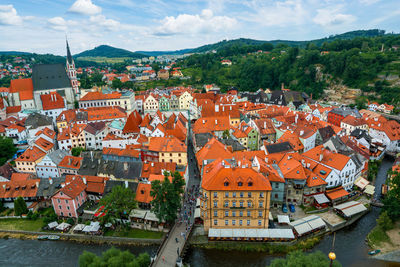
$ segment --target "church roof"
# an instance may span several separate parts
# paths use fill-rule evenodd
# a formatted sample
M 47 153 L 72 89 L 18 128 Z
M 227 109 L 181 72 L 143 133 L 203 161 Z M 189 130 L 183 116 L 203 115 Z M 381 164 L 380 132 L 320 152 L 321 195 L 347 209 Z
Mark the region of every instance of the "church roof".
M 60 63 L 56 64 L 40 64 L 34 65 L 32 71 L 32 75 L 33 85 L 34 91 L 63 88 L 71 87 L 71 83 L 67 75 L 64 65 Z

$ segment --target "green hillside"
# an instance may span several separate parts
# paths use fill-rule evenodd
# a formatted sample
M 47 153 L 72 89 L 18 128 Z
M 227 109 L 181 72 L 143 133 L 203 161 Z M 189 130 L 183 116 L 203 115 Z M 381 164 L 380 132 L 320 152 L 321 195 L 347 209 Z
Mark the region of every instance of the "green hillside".
M 145 57 L 145 55 L 138 53 L 129 51 L 124 49 L 116 48 L 111 46 L 105 45 L 101 45 L 91 50 L 87 50 L 78 54 L 74 55 L 75 58 L 78 58 L 83 57 L 81 58 L 98 57 L 119 58 L 140 58 Z

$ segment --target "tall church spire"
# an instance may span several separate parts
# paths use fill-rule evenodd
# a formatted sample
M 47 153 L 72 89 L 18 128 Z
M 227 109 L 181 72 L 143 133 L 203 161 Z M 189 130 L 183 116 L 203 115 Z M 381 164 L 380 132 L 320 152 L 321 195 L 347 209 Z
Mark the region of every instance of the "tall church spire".
M 72 60 L 73 61 L 69 46 L 67 38 L 66 39 L 67 56 L 67 63 L 72 64 Z

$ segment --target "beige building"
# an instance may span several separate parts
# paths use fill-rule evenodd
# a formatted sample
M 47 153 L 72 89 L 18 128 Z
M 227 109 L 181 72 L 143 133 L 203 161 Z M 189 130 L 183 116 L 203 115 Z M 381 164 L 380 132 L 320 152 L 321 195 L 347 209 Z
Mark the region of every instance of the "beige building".
M 152 152 L 158 153 L 158 162 L 173 162 L 180 166 L 187 166 L 187 147 L 184 143 L 180 141 L 174 136 L 169 137 L 151 137 L 149 143 L 149 151 Z
M 217 229 L 226 229 L 239 228 L 258 229 L 268 228 L 270 203 L 271 185 L 267 178 L 258 172 L 251 168 L 251 162 L 241 162 L 234 159 L 229 159 L 225 160 L 220 158 L 209 164 L 204 167 L 201 188 L 201 192 L 200 215 L 204 224 L 204 228 L 207 233 L 210 228 Z
M 145 99 L 145 100 L 143 104 L 143 109 L 144 113 L 152 112 L 157 111 L 159 107 L 159 103 L 157 99 L 151 94 Z
M 32 146 L 34 147 L 29 148 L 21 155 L 15 160 L 16 166 L 18 172 L 31 173 L 36 173 L 36 165 L 43 159 L 46 154 L 36 146 Z

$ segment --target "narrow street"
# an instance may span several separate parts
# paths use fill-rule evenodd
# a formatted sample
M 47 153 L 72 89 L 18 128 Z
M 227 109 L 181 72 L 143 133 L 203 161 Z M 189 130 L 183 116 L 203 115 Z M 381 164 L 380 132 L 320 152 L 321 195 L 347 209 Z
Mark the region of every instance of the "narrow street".
M 198 187 L 200 183 L 200 180 L 194 153 L 190 136 L 189 134 L 188 149 L 187 153 L 188 155 L 188 159 L 189 175 L 186 187 L 183 206 L 179 216 L 183 217 L 184 221 L 176 223 L 172 230 L 169 234 L 168 238 L 161 248 L 155 262 L 151 266 L 175 266 L 190 233 L 190 228 L 194 221 L 194 214 L 196 206 L 196 197 L 191 194 L 190 191 Z M 186 218 L 187 224 L 185 221 Z

